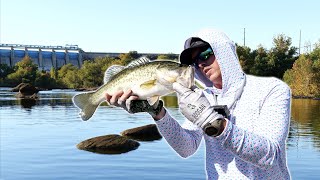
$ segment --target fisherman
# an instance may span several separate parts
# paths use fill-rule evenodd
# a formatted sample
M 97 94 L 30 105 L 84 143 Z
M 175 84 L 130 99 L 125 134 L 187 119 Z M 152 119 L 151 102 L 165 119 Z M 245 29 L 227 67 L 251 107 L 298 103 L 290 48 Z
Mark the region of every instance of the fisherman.
M 185 41 L 184 49 L 180 55 L 180 63 L 194 66 L 196 79 L 205 89 L 200 89 L 196 87 L 186 88 L 182 79 L 174 83 L 173 87 L 177 94 L 179 101 L 179 108 L 181 112 L 187 119 L 184 124 L 180 125 L 161 104 L 153 109 L 160 109 L 157 113 L 148 110 L 155 121 L 160 132 L 169 144 L 180 156 L 185 158 L 194 154 L 197 150 L 203 138 L 206 146 L 206 171 L 207 179 L 290 179 L 290 174 L 287 166 L 286 153 L 286 141 L 288 134 L 290 119 L 291 92 L 288 86 L 279 79 L 271 77 L 258 77 L 245 74 L 242 70 L 236 52 L 236 46 L 223 32 L 213 29 L 204 29 Z M 128 111 L 132 113 L 126 102 L 137 99 L 130 91 L 124 92 L 120 91 L 112 95 L 106 94 L 106 100 L 111 104 L 124 107 Z

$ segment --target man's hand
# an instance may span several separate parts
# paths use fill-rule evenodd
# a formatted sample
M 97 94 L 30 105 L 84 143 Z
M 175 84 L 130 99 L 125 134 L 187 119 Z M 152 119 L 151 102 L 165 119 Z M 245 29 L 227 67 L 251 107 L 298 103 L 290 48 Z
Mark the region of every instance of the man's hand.
M 109 103 L 111 105 L 118 106 L 116 107 L 121 107 L 129 113 L 148 112 L 152 117 L 156 117 L 161 111 L 163 107 L 163 103 L 161 100 L 156 103 L 152 106 L 146 101 L 148 100 L 139 100 L 138 101 L 139 97 L 133 95 L 131 90 L 124 92 L 123 91 L 119 91 L 112 95 L 106 94 L 106 99 Z
M 210 105 L 210 103 L 203 93 L 199 88 L 195 87 L 191 89 L 185 87 L 176 81 L 174 84 L 173 82 L 173 89 L 176 91 L 179 98 L 179 107 L 181 112 L 185 117 L 196 125 L 201 128 L 207 133 L 207 130 L 206 130 L 208 126 L 213 126 L 216 130 L 217 131 L 210 134 L 214 136 L 218 135 L 222 132 L 223 128 L 221 121 L 225 118 L 220 114 L 219 114 L 215 111 L 213 106 Z

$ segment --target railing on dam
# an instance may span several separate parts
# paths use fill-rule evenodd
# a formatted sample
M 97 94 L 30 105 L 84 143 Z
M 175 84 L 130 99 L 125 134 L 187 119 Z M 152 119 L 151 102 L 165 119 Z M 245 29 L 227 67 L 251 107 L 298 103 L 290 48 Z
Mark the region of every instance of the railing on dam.
M 59 68 L 66 64 L 70 63 L 78 67 L 81 67 L 83 60 L 83 50 L 76 45 L 56 46 L 47 46 L 31 45 L 9 44 L 0 44 L 0 64 L 6 64 L 12 67 L 18 62 L 26 56 L 29 56 L 35 64 L 37 64 L 40 70 L 44 70 L 49 71 L 52 67 Z

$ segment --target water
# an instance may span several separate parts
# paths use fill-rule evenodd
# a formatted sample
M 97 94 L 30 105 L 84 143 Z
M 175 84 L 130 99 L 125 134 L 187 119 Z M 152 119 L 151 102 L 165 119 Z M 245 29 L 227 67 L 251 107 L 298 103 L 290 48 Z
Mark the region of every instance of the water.
M 153 123 L 147 114 L 141 114 L 129 115 L 121 109 L 101 106 L 90 121 L 84 122 L 77 116 L 78 110 L 72 105 L 71 98 L 76 92 L 68 90 L 40 91 L 40 100 L 29 104 L 15 98 L 14 93 L 8 92 L 6 88 L 0 88 L 0 102 L 1 134 L 0 179 L 130 179 L 205 179 L 204 160 L 204 146 L 202 145 L 195 155 L 187 159 L 180 158 L 169 146 L 164 139 L 150 142 L 141 142 L 138 149 L 124 154 L 112 155 L 97 154 L 76 149 L 76 144 L 86 139 L 107 134 L 118 134 L 124 130 Z M 293 100 L 292 107 L 292 122 L 287 146 L 288 164 L 293 179 L 319 179 L 320 175 L 320 101 L 305 100 Z M 176 108 L 176 99 L 172 97 L 165 97 L 166 104 L 170 113 L 182 122 L 183 118 Z

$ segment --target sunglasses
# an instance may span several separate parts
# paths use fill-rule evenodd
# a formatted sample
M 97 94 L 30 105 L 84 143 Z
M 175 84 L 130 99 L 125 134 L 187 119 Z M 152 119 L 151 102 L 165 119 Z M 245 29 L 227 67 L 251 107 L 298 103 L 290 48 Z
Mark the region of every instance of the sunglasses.
M 194 60 L 195 64 L 197 65 L 202 62 L 204 62 L 208 60 L 210 56 L 214 54 L 212 49 L 209 47 L 208 49 L 200 53 L 199 54 Z

